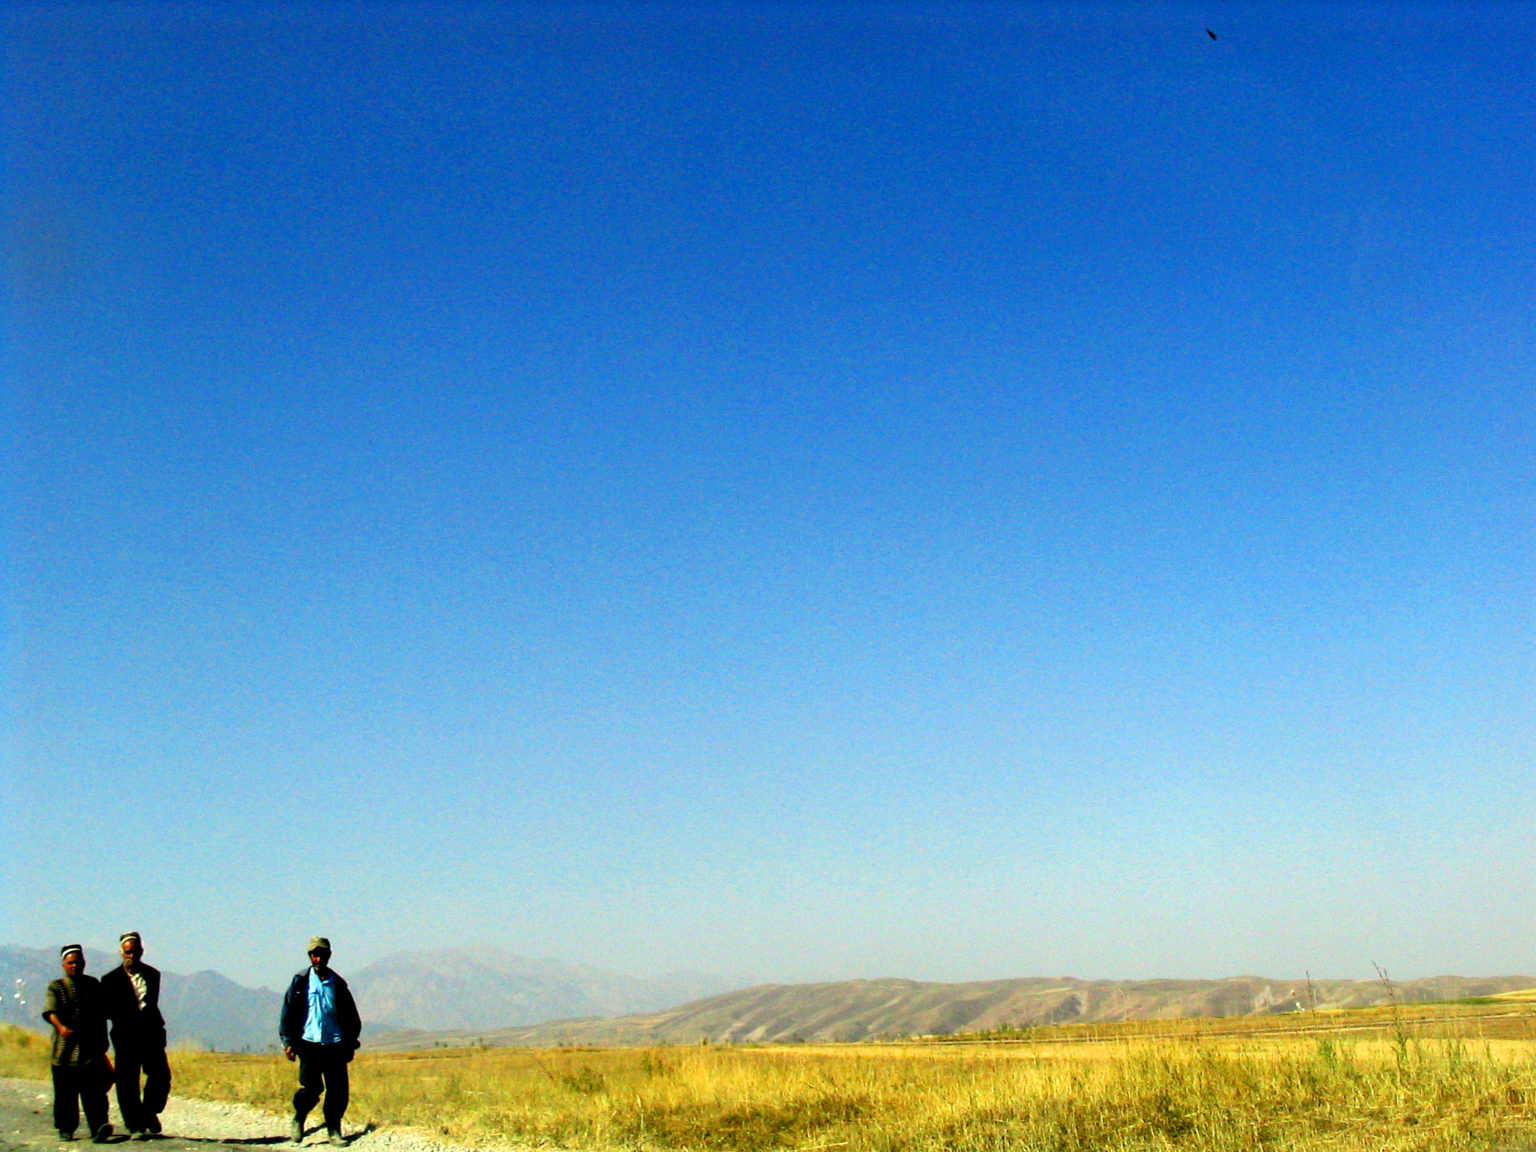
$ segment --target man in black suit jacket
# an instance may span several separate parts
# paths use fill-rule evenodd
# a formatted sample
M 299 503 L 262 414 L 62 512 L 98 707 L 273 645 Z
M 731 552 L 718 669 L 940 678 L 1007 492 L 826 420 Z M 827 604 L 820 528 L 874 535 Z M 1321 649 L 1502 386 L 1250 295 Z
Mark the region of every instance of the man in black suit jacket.
M 159 1008 L 161 972 L 141 961 L 143 946 L 138 932 L 127 932 L 119 939 L 123 964 L 102 976 L 101 983 L 116 1065 L 115 1079 L 118 1104 L 125 1126 L 136 1138 L 147 1139 L 162 1132 L 159 1114 L 166 1105 L 171 1079 L 166 1053 L 166 1026 Z M 141 1096 L 140 1072 L 144 1077 Z

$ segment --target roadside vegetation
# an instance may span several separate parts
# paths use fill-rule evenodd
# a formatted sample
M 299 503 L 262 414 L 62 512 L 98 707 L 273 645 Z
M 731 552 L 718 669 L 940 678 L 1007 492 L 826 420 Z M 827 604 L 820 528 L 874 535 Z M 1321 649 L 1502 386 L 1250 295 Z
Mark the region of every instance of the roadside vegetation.
M 1536 1125 L 1536 1004 L 1493 1003 L 1217 1020 L 1144 1022 L 1001 1031 L 984 1038 L 836 1046 L 682 1047 L 651 1049 L 438 1049 L 408 1053 L 362 1053 L 355 1064 L 349 1125 L 409 1125 L 438 1140 L 473 1145 L 513 1144 L 594 1149 L 834 1152 L 1187 1149 L 1193 1152 L 1246 1149 L 1465 1150 L 1524 1147 Z M 293 1089 L 293 1068 L 279 1057 L 179 1053 L 174 1062 L 177 1095 L 248 1102 L 284 1115 Z M 18 1033 L 5 1033 L 6 1060 L 12 1050 L 31 1044 Z M 44 1075 L 47 1058 L 28 1049 L 23 1055 Z
M 27 1078 L 46 1079 L 49 1075 L 50 1053 L 50 1043 L 46 1036 L 10 1025 L 0 1025 L 0 1076 L 11 1078 Z

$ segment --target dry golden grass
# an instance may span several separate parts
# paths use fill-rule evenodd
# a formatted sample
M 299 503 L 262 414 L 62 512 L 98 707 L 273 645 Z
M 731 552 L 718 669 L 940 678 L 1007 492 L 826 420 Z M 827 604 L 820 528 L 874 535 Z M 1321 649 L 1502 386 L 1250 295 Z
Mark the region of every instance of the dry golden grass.
M 1186 1149 L 1197 1152 L 1271 1148 L 1448 1152 L 1509 1146 L 1536 1127 L 1536 1019 L 1503 1009 L 1444 1006 L 1442 1013 L 1351 1013 L 1238 1021 L 1179 1021 L 1058 1029 L 996 1041 L 831 1046 L 717 1047 L 609 1050 L 446 1049 L 360 1055 L 353 1068 L 354 1103 L 348 1122 L 413 1126 L 452 1142 L 605 1149 L 873 1152 Z M 294 1088 L 294 1069 L 280 1058 L 184 1053 L 176 1058 L 176 1091 L 182 1095 L 245 1101 L 283 1113 Z
M 47 1078 L 49 1074 L 50 1054 L 50 1043 L 46 1036 L 7 1025 L 0 1025 L 0 1076 L 11 1078 Z

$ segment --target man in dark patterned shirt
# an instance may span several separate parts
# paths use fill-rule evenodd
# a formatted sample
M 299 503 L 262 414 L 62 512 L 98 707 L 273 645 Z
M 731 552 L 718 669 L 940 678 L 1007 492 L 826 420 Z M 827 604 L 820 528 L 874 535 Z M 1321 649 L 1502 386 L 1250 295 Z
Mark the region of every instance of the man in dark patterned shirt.
M 113 1133 L 108 1118 L 107 1090 L 111 1079 L 103 999 L 98 981 L 85 974 L 85 957 L 80 944 L 70 944 L 61 949 L 62 978 L 54 980 L 47 988 L 42 1016 L 54 1029 L 51 1060 L 54 1091 L 54 1123 L 62 1139 L 73 1140 L 82 1104 L 93 1141 L 105 1144 Z

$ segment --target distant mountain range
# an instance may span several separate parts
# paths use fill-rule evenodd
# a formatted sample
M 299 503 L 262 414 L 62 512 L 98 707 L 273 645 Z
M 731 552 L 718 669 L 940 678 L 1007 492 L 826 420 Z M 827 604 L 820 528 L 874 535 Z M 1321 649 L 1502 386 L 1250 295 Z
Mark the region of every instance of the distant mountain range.
M 888 979 L 800 985 L 766 985 L 704 999 L 661 1012 L 610 1019 L 567 1020 L 506 1029 L 450 1033 L 407 1033 L 376 1037 L 376 1046 L 408 1048 L 445 1044 L 482 1044 L 494 1046 L 643 1045 L 744 1042 L 855 1041 L 916 1035 L 944 1035 L 1048 1024 L 1135 1019 L 1236 1016 L 1382 1004 L 1395 995 L 1401 1004 L 1493 995 L 1536 986 L 1536 978 L 1520 976 L 1479 979 L 1448 976 L 1394 984 L 1391 991 L 1381 981 L 1287 981 L 1245 976 L 1219 980 L 1085 981 L 1068 978 L 1033 978 L 954 984 Z
M 1381 981 L 1283 980 L 1241 976 L 1223 980 L 1085 981 L 1068 978 L 1030 978 L 967 983 L 938 983 L 891 979 L 793 985 L 766 985 L 724 993 L 719 978 L 686 974 L 646 980 L 483 948 L 397 953 L 347 975 L 365 1020 L 364 1046 L 395 1049 L 444 1045 L 639 1045 L 711 1042 L 853 1041 L 910 1035 L 939 1035 L 1076 1021 L 1229 1016 L 1384 1003 L 1389 993 Z M 162 1003 L 172 1044 L 238 1052 L 275 1050 L 279 992 L 246 988 L 211 970 L 188 976 L 164 972 Z M 55 951 L 0 946 L 0 1021 L 45 1031 L 40 1015 L 43 991 L 59 970 Z M 1403 1004 L 1490 995 L 1536 986 L 1536 978 L 1517 976 L 1477 979 L 1450 976 L 1397 983 L 1392 991 Z M 88 952 L 88 971 L 100 976 L 117 958 Z
M 547 960 L 529 959 L 486 947 L 429 953 L 397 953 L 354 972 L 345 972 L 365 1020 L 365 1044 L 374 1036 L 411 1029 L 433 1031 L 521 1026 L 558 1018 L 615 1016 L 657 1010 L 724 990 L 729 984 L 718 977 L 682 973 L 648 980 Z M 229 1051 L 261 1051 L 275 1048 L 281 993 L 244 987 L 211 970 L 187 976 L 164 971 L 161 1000 L 171 1044 Z M 54 950 L 0 946 L 0 1020 L 36 1030 L 47 1029 L 39 1013 L 47 984 L 59 975 L 58 955 Z M 98 977 L 119 961 L 114 955 L 87 950 L 87 970 Z
M 171 1044 L 226 1051 L 260 1051 L 274 1047 L 280 995 L 268 989 L 249 989 L 211 970 L 188 975 L 163 972 L 161 1003 Z M 5 989 L 0 1004 L 0 1021 L 44 1032 L 49 1027 L 41 1018 L 43 996 L 49 982 L 61 975 L 57 950 L 0 946 L 0 988 Z M 87 972 L 98 977 L 120 961 L 118 957 L 87 949 Z
M 611 1017 L 659 1010 L 724 991 L 731 985 L 718 977 L 686 973 L 643 979 L 547 959 L 531 959 L 492 949 L 475 947 L 429 953 L 397 952 L 347 977 L 374 1034 L 394 1030 L 484 1029 L 490 1019 L 502 1022 L 499 1026 L 525 1025 L 569 1017 Z

